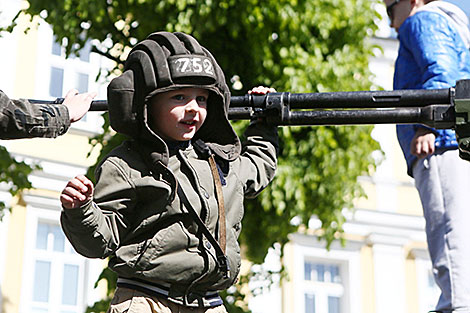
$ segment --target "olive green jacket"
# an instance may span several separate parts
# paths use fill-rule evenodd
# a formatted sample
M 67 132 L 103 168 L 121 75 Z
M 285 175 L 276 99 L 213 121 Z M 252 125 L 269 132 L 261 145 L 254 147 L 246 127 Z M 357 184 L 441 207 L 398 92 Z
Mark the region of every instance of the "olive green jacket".
M 31 103 L 26 100 L 12 100 L 0 90 L 0 139 L 32 138 L 33 137 L 56 137 L 65 133 L 68 129 L 70 125 L 70 120 L 68 110 L 66 106 L 61 104 L 55 105 L 36 105 Z
M 152 152 L 146 153 L 136 141 L 126 142 L 109 154 L 97 169 L 97 182 L 93 201 L 78 209 L 63 209 L 61 220 L 64 231 L 75 249 L 84 256 L 95 258 L 110 257 L 109 266 L 122 277 L 133 278 L 170 287 L 170 300 L 191 306 L 201 306 L 197 295 L 206 292 L 226 289 L 236 281 L 240 266 L 240 250 L 237 240 L 241 230 L 244 198 L 257 196 L 273 179 L 276 167 L 277 128 L 259 123 L 254 123 L 245 131 L 246 140 L 242 146 L 241 154 L 234 161 L 218 160 L 222 179 L 225 183 L 222 188 L 226 213 L 226 226 L 227 256 L 230 267 L 230 277 L 225 278 L 217 265 L 215 249 L 200 232 L 176 192 L 176 182 L 180 184 L 190 203 L 200 216 L 211 233 L 217 238 L 218 212 L 214 181 L 208 161 L 200 157 L 192 145 L 176 151 L 170 151 L 167 165 L 160 161 L 157 153 L 153 159 Z

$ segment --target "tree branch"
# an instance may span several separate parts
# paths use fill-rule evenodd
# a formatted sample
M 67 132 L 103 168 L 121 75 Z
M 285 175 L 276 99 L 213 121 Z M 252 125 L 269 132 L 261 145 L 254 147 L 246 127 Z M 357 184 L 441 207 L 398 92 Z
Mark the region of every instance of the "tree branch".
M 95 46 L 93 45 L 91 49 L 91 52 L 93 52 L 103 56 L 111 60 L 116 62 L 116 63 L 124 65 L 125 62 L 123 61 L 119 58 L 114 56 L 107 52 L 104 52 L 100 50 Z

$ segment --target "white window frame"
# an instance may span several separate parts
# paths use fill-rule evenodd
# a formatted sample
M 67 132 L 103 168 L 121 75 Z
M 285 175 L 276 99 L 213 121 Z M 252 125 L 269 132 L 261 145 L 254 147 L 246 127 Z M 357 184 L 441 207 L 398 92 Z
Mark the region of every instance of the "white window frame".
M 88 75 L 88 91 L 96 91 L 98 94 L 95 100 L 101 99 L 106 99 L 106 94 L 107 82 L 104 78 L 97 82 L 95 80 L 102 67 L 110 68 L 111 64 L 107 62 L 103 57 L 95 53 L 90 53 L 89 62 L 82 61 L 79 57 L 73 57 L 65 58 L 65 51 L 62 47 L 62 52 L 60 56 L 52 54 L 53 33 L 52 29 L 46 22 L 40 21 L 38 31 L 38 46 L 35 94 L 35 98 L 43 100 L 55 100 L 49 94 L 51 67 L 62 68 L 64 72 L 62 91 L 64 98 L 67 91 L 76 87 L 76 82 L 79 73 Z M 103 120 L 101 116 L 101 112 L 88 112 L 85 119 L 72 124 L 71 129 L 84 133 L 91 134 L 100 133 Z
M 37 225 L 41 222 L 59 226 L 59 221 L 60 211 L 57 209 L 48 209 L 30 206 L 27 205 L 24 259 L 23 264 L 23 272 L 21 296 L 20 311 L 25 313 L 30 312 L 33 306 L 41 306 L 33 302 L 33 289 L 35 262 L 39 260 L 51 262 L 51 282 L 50 286 L 49 299 L 57 298 L 55 302 L 48 302 L 49 313 L 58 313 L 62 309 L 68 308 L 72 311 L 81 312 L 85 311 L 87 304 L 85 303 L 86 291 L 88 287 L 86 282 L 88 265 L 86 259 L 77 254 L 55 253 L 51 251 L 41 251 L 36 248 L 36 243 Z M 62 292 L 61 288 L 62 284 L 64 264 L 77 265 L 79 269 L 77 296 L 77 305 L 68 307 L 61 306 Z M 65 251 L 72 248 L 66 238 L 65 243 Z
M 323 282 L 316 280 L 305 280 L 305 278 L 303 282 L 304 296 L 304 313 L 305 311 L 305 294 L 311 294 L 315 295 L 315 300 L 316 306 L 315 312 L 322 312 L 322 309 L 328 307 L 328 297 L 332 296 L 341 298 L 340 303 L 341 308 L 342 308 L 341 312 L 345 311 L 343 308 L 345 304 L 344 298 L 345 294 L 345 289 L 342 281 L 339 283 Z M 319 264 L 327 266 L 333 265 L 338 266 L 339 270 L 339 276 L 343 279 L 344 274 L 347 270 L 347 266 L 346 262 L 342 261 L 337 261 L 325 258 L 321 258 L 309 256 L 304 256 L 304 266 L 306 262 L 314 264 Z M 304 278 L 305 276 L 305 265 L 304 267 Z
M 342 247 L 338 242 L 334 242 L 328 252 L 325 248 L 324 242 L 318 242 L 317 237 L 313 236 L 297 234 L 290 235 L 292 245 L 293 257 L 293 266 L 288 274 L 292 282 L 294 299 L 293 298 L 294 313 L 305 313 L 305 293 L 314 292 L 325 293 L 320 288 L 320 284 L 316 284 L 309 281 L 305 281 L 304 266 L 305 261 L 318 263 L 339 265 L 340 270 L 342 289 L 335 284 L 332 284 L 331 289 L 337 294 L 342 293 L 341 298 L 341 313 L 362 313 L 361 300 L 361 288 L 356 287 L 361 285 L 360 251 L 362 243 L 348 241 L 346 247 Z M 318 306 L 316 313 L 327 313 L 320 310 Z

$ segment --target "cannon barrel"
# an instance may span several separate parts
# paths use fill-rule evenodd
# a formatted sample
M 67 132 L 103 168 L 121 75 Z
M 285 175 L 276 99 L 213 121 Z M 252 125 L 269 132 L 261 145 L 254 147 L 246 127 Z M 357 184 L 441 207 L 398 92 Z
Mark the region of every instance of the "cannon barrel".
M 459 145 L 460 154 L 462 158 L 470 160 L 470 80 L 459 80 L 455 87 L 444 89 L 422 90 L 370 91 L 335 92 L 315 93 L 293 93 L 285 92 L 262 95 L 254 95 L 232 96 L 228 114 L 230 120 L 251 119 L 262 119 L 271 124 L 279 126 L 337 125 L 376 124 L 422 124 L 430 127 L 444 129 L 455 129 Z M 104 100 L 94 100 L 91 105 L 90 111 L 104 111 L 108 109 L 108 103 Z M 63 103 L 63 98 L 59 98 L 53 101 L 30 100 L 30 102 L 41 104 Z

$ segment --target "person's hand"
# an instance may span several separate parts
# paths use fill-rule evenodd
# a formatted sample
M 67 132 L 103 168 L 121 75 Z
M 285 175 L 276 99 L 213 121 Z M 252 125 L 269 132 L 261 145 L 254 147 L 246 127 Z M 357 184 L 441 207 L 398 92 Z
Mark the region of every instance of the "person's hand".
M 410 150 L 412 154 L 419 158 L 423 158 L 434 153 L 435 149 L 435 142 L 436 136 L 431 130 L 424 128 L 419 127 L 417 130 L 411 142 Z
M 66 186 L 63 190 L 60 196 L 60 200 L 64 208 L 67 209 L 79 208 L 80 207 L 91 199 L 93 195 L 94 188 L 93 184 L 85 175 L 79 175 L 69 181 Z
M 271 92 L 275 92 L 277 91 L 273 88 L 266 87 L 264 86 L 258 86 L 253 88 L 247 93 L 252 94 L 263 95 Z
M 264 95 L 271 92 L 275 92 L 277 91 L 273 88 L 262 86 L 256 86 L 258 87 L 253 87 L 252 89 L 248 91 L 248 94 L 259 95 Z M 252 122 L 262 122 L 262 123 L 266 122 L 265 117 L 258 117 L 252 119 Z
M 90 107 L 91 103 L 93 99 L 98 94 L 95 92 L 90 92 L 79 94 L 76 88 L 68 91 L 64 99 L 63 104 L 66 105 L 69 111 L 70 122 L 75 122 L 81 119 L 88 111 Z

